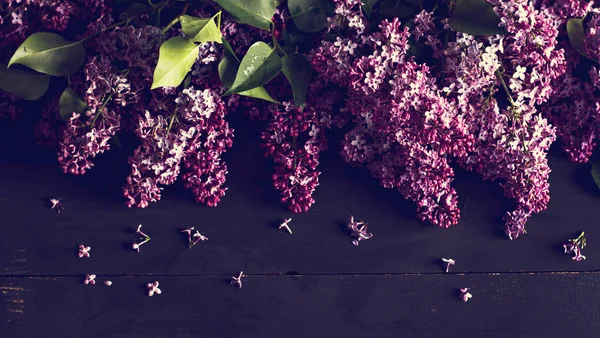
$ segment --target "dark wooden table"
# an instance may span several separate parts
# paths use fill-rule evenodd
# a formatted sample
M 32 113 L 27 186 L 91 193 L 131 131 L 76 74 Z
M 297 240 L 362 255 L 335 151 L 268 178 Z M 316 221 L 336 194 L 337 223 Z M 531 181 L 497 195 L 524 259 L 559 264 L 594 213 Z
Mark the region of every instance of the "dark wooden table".
M 547 210 L 528 221 L 528 235 L 511 242 L 502 234 L 502 215 L 513 206 L 496 183 L 481 181 L 476 175 L 459 170 L 455 184 L 460 195 L 461 223 L 448 230 L 417 222 L 413 205 L 395 191 L 381 188 L 364 168 L 352 168 L 341 162 L 336 145 L 323 157 L 321 183 L 315 195 L 316 205 L 307 214 L 291 215 L 278 201 L 278 195 L 271 187 L 271 159 L 263 157 L 257 141 L 262 122 L 234 121 L 237 142 L 226 157 L 230 168 L 227 196 L 216 209 L 194 204 L 190 193 L 179 184 L 165 188 L 163 200 L 143 210 L 125 208 L 120 188 L 128 171 L 126 160 L 131 147 L 116 148 L 98 158 L 96 165 L 86 176 L 76 177 L 61 174 L 52 151 L 36 148 L 29 124 L 34 118 L 27 116 L 15 123 L 2 122 L 0 168 L 0 337 L 481 337 L 600 337 L 600 196 L 589 176 L 589 166 L 569 163 L 557 148 L 551 151 L 551 201 Z M 374 238 L 355 247 L 345 225 L 351 214 L 369 222 Z M 583 230 L 587 233 L 586 261 L 576 262 L 562 252 L 562 244 Z M 211 239 L 189 250 L 181 230 L 193 226 Z M 137 254 L 131 247 L 138 223 L 153 239 Z M 48 198 L 62 197 L 66 210 L 59 215 L 48 208 Z M 228 280 L 242 269 L 247 276 L 242 290 L 230 285 Z M 163 294 L 147 298 L 145 283 L 159 281 Z M 281 220 L 292 216 L 293 236 L 276 228 Z M 449 256 L 458 262 L 449 274 L 444 273 L 440 258 Z M 474 297 L 466 304 L 458 299 L 458 289 L 469 286 Z M 77 258 L 78 244 L 91 245 L 91 258 Z M 97 285 L 81 284 L 87 273 L 97 273 Z M 113 286 L 101 284 L 111 279 Z

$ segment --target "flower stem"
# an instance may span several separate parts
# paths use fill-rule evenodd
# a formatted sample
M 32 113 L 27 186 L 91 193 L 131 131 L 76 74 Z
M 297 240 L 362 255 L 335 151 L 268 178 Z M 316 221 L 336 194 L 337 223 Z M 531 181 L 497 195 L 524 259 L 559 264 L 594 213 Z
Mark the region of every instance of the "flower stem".
M 184 7 L 181 13 L 170 22 L 167 26 L 162 29 L 162 33 L 164 34 L 165 33 L 177 23 L 178 23 L 183 15 L 185 15 L 189 6 L 189 2 L 186 2 Z

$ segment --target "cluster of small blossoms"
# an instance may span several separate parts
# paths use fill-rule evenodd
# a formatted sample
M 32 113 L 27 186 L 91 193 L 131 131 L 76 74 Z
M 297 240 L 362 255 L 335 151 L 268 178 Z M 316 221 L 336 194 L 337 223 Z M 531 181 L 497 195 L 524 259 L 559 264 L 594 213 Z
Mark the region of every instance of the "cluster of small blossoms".
M 313 64 L 320 79 L 348 89 L 343 109 L 351 116 L 353 128 L 346 134 L 342 143 L 342 155 L 348 163 L 366 165 L 385 188 L 396 188 L 407 198 L 417 203 L 420 218 L 444 227 L 458 223 L 457 192 L 450 186 L 454 173 L 448 162 L 454 157 L 464 157 L 471 148 L 473 142 L 462 119 L 438 90 L 427 66 L 415 63 L 407 54 L 410 34 L 407 28 L 402 28 L 397 18 L 392 21 L 382 21 L 377 30 L 363 34 L 350 34 L 333 42 L 324 41 L 313 54 Z M 343 1 L 335 3 L 339 6 L 346 6 L 348 2 Z M 343 18 L 334 17 L 333 22 L 343 21 Z M 338 25 L 330 29 L 341 29 Z
M 157 109 L 154 114 L 147 111 L 144 116 L 140 116 L 136 134 L 142 142 L 129 160 L 132 169 L 124 189 L 124 194 L 128 201 L 128 206 L 147 207 L 150 202 L 158 201 L 161 196 L 161 185 L 171 185 L 179 175 L 182 162 L 187 170 L 183 177 L 186 187 L 192 189 L 197 201 L 212 206 L 216 205 L 225 192 L 224 184 L 227 167 L 220 157 L 232 143 L 233 132 L 224 119 L 224 104 L 217 93 L 209 89 L 197 91 L 193 86 L 183 90 L 174 100 L 168 96 L 162 97 L 162 102 L 155 98 L 151 106 Z
M 319 182 L 320 173 L 317 169 L 319 155 L 326 142 L 324 134 L 326 126 L 322 125 L 315 109 L 310 107 L 297 107 L 289 102 L 283 102 L 282 106 L 271 105 L 269 110 L 272 116 L 266 131 L 262 133 L 266 154 L 272 156 L 276 165 L 273 181 L 274 187 L 281 192 L 281 201 L 288 204 L 291 211 L 296 212 L 306 211 L 314 202 L 312 195 Z
M 120 120 L 119 107 L 123 107 L 135 100 L 126 77 L 122 76 L 119 71 L 113 67 L 106 56 L 92 57 L 85 66 L 83 72 L 86 78 L 72 82 L 75 91 L 82 94 L 82 98 L 88 106 L 84 114 L 73 113 L 63 130 L 59 142 L 58 160 L 64 172 L 74 174 L 83 174 L 94 165 L 90 159 L 110 148 L 109 141 L 120 128 Z
M 548 100 L 553 90 L 553 81 L 559 78 L 567 69 L 563 50 L 557 47 L 558 32 L 547 12 L 536 10 L 529 1 L 490 1 L 501 20 L 500 26 L 506 30 L 506 35 L 483 38 L 457 32 L 455 41 L 443 44 L 427 36 L 439 34 L 435 30 L 432 13 L 421 13 L 413 34 L 428 42 L 442 66 L 435 75 L 442 78 L 441 91 L 462 119 L 469 135 L 475 136 L 472 150 L 467 152 L 467 156 L 458 156 L 459 165 L 482 174 L 484 179 L 501 180 L 506 196 L 517 200 L 517 209 L 506 214 L 506 233 L 512 240 L 525 232 L 525 223 L 530 216 L 545 209 L 549 198 L 547 150 L 555 138 L 555 130 L 535 107 Z M 442 22 L 447 33 L 450 28 L 446 22 Z
M 566 38 L 563 47 L 567 50 L 568 62 L 568 68 L 564 75 L 554 82 L 554 93 L 551 100 L 542 108 L 549 119 L 557 128 L 557 133 L 562 143 L 562 147 L 572 160 L 576 162 L 588 162 L 596 145 L 600 130 L 600 80 L 598 66 L 592 66 L 588 69 L 581 69 L 580 55 L 574 49 Z M 591 8 L 589 4 L 584 7 L 587 12 L 584 28 L 586 32 L 585 43 L 585 53 L 593 60 L 600 60 L 600 8 Z M 562 21 L 564 22 L 582 12 L 560 12 Z M 579 73 L 587 72 L 588 77 L 582 77 Z

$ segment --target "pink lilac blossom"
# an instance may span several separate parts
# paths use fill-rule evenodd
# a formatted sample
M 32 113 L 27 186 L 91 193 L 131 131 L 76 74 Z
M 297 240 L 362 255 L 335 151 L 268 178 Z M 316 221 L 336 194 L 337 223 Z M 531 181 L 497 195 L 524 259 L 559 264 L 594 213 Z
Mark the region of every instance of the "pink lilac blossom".
M 243 271 L 241 271 L 238 276 L 233 276 L 231 279 L 230 285 L 231 284 L 237 286 L 238 288 L 242 288 L 242 278 L 245 277 L 243 273 Z
M 584 260 L 587 258 L 581 254 L 581 250 L 586 246 L 586 242 L 585 233 L 583 232 L 575 239 L 571 239 L 565 244 L 563 244 L 564 249 L 564 253 L 573 254 L 572 259 L 578 261 Z
M 289 226 L 290 221 L 291 223 L 292 218 L 287 218 L 289 219 L 285 219 L 279 226 L 278 229 L 284 229 L 291 234 L 294 234 Z
M 135 102 L 135 96 L 131 91 L 126 77 L 112 66 L 108 57 L 101 56 L 91 58 L 83 69 L 84 79 L 73 79 L 73 88 L 82 98 L 87 105 L 86 111 L 82 114 L 74 112 L 64 128 L 59 143 L 58 161 L 65 173 L 81 175 L 93 167 L 92 159 L 110 148 L 110 140 L 120 128 L 120 118 L 119 109 L 123 108 L 130 102 Z
M 79 245 L 79 249 L 78 256 L 79 258 L 88 257 L 89 259 L 90 255 L 91 247 L 89 246 Z
M 351 231 L 351 235 L 357 238 L 352 241 L 353 245 L 358 246 L 361 241 L 371 239 L 373 236 L 373 234 L 367 231 L 368 224 L 362 221 L 355 221 L 352 215 L 348 224 L 348 227 Z
M 449 258 L 451 259 L 442 258 L 442 260 L 445 264 L 446 265 L 445 272 L 448 273 L 450 268 L 450 266 L 454 266 L 456 262 L 453 259 Z
M 574 50 L 568 41 L 567 37 L 563 37 L 566 42 L 562 46 L 567 50 L 568 62 L 567 70 L 563 76 L 554 81 L 554 93 L 550 101 L 541 108 L 548 118 L 557 128 L 557 134 L 562 143 L 562 147 L 572 161 L 584 163 L 588 161 L 596 145 L 600 129 L 600 85 L 597 68 L 593 66 L 588 70 L 589 80 L 585 80 L 582 76 L 576 74 L 580 58 L 579 54 Z M 586 35 L 585 40 L 585 53 L 594 60 L 600 60 L 600 14 L 600 10 L 587 6 L 588 18 L 585 24 Z M 564 21 L 571 18 L 573 13 L 562 13 Z
M 96 275 L 94 274 L 87 274 L 83 282 L 83 283 L 87 285 L 90 284 L 94 285 L 96 282 L 95 277 L 96 279 Z
M 466 152 L 466 156 L 457 156 L 459 164 L 467 169 L 477 171 L 484 179 L 501 180 L 506 196 L 515 199 L 518 204 L 516 210 L 506 213 L 506 233 L 512 240 L 525 232 L 525 222 L 533 214 L 544 210 L 549 199 L 548 178 L 550 170 L 547 164 L 547 150 L 555 138 L 555 130 L 534 106 L 547 102 L 553 90 L 552 83 L 566 71 L 566 63 L 563 50 L 557 47 L 558 32 L 547 12 L 539 11 L 526 1 L 495 1 L 489 1 L 495 5 L 494 9 L 501 19 L 501 26 L 507 31 L 507 35 L 478 38 L 457 32 L 456 42 L 448 42 L 438 55 L 443 55 L 440 60 L 443 66 L 437 75 L 441 77 L 441 91 L 463 120 L 468 134 L 475 136 L 472 150 Z M 424 31 L 432 30 L 434 26 L 427 24 L 430 16 L 422 13 L 421 35 L 427 35 Z M 495 97 L 507 97 L 508 107 L 503 99 L 499 102 Z M 451 28 L 445 24 L 446 31 Z
M 472 294 L 470 293 L 469 292 L 469 288 L 461 288 L 460 291 L 460 297 L 465 303 L 470 299 L 472 298 Z
M 61 211 L 64 210 L 64 206 L 60 203 L 61 199 L 62 198 L 52 198 L 54 199 L 50 199 L 51 207 L 50 209 L 55 209 L 58 214 L 60 214 Z
M 160 288 L 159 287 L 159 283 L 160 282 L 156 281 L 153 283 L 148 283 L 147 286 L 148 292 L 148 296 L 152 296 L 155 294 L 160 295 L 162 292 Z

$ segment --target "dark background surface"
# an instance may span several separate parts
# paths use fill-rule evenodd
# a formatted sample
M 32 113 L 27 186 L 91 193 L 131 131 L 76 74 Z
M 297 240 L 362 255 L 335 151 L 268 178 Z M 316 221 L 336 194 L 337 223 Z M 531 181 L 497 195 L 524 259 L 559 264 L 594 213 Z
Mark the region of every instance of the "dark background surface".
M 395 191 L 380 187 L 364 168 L 350 168 L 338 157 L 338 132 L 331 132 L 331 149 L 323 155 L 321 183 L 315 194 L 316 203 L 309 213 L 293 215 L 281 205 L 271 183 L 272 160 L 264 157 L 258 141 L 263 123 L 242 117 L 232 119 L 236 134 L 234 146 L 226 155 L 229 168 L 228 193 L 217 208 L 198 205 L 180 183 L 165 188 L 162 200 L 146 209 L 127 209 L 120 189 L 129 170 L 126 160 L 135 144 L 122 138 L 123 148 L 115 147 L 95 160 L 96 165 L 86 176 L 65 176 L 57 166 L 54 151 L 37 147 L 30 127 L 36 114 L 26 114 L 17 122 L 0 122 L 0 337 L 527 337 L 600 336 L 600 247 L 599 243 L 600 195 L 589 174 L 589 165 L 571 164 L 555 145 L 551 152 L 551 200 L 547 210 L 528 221 L 528 235 L 510 242 L 503 233 L 502 215 L 513 207 L 497 183 L 482 181 L 477 175 L 458 170 L 456 184 L 463 217 L 458 225 L 446 230 L 416 221 L 414 205 Z M 351 215 L 369 222 L 374 238 L 354 247 L 345 225 Z M 575 262 L 562 252 L 562 243 L 585 230 L 589 246 L 584 249 L 587 261 Z M 210 239 L 189 250 L 181 230 L 193 226 Z M 131 249 L 135 229 L 139 223 L 152 239 L 137 253 Z M 59 215 L 49 209 L 48 198 L 62 197 L 66 210 Z M 242 270 L 248 275 L 241 290 L 230 285 L 228 279 Z M 145 284 L 157 280 L 164 294 L 147 298 Z M 457 296 L 459 287 L 470 287 L 474 298 L 465 304 Z M 278 223 L 291 215 L 293 235 L 277 229 Z M 77 258 L 78 244 L 92 246 L 90 259 Z M 443 273 L 442 256 L 458 261 L 449 274 Z M 82 285 L 85 273 L 96 273 L 97 285 Z M 101 283 L 106 280 L 114 281 L 110 288 Z

